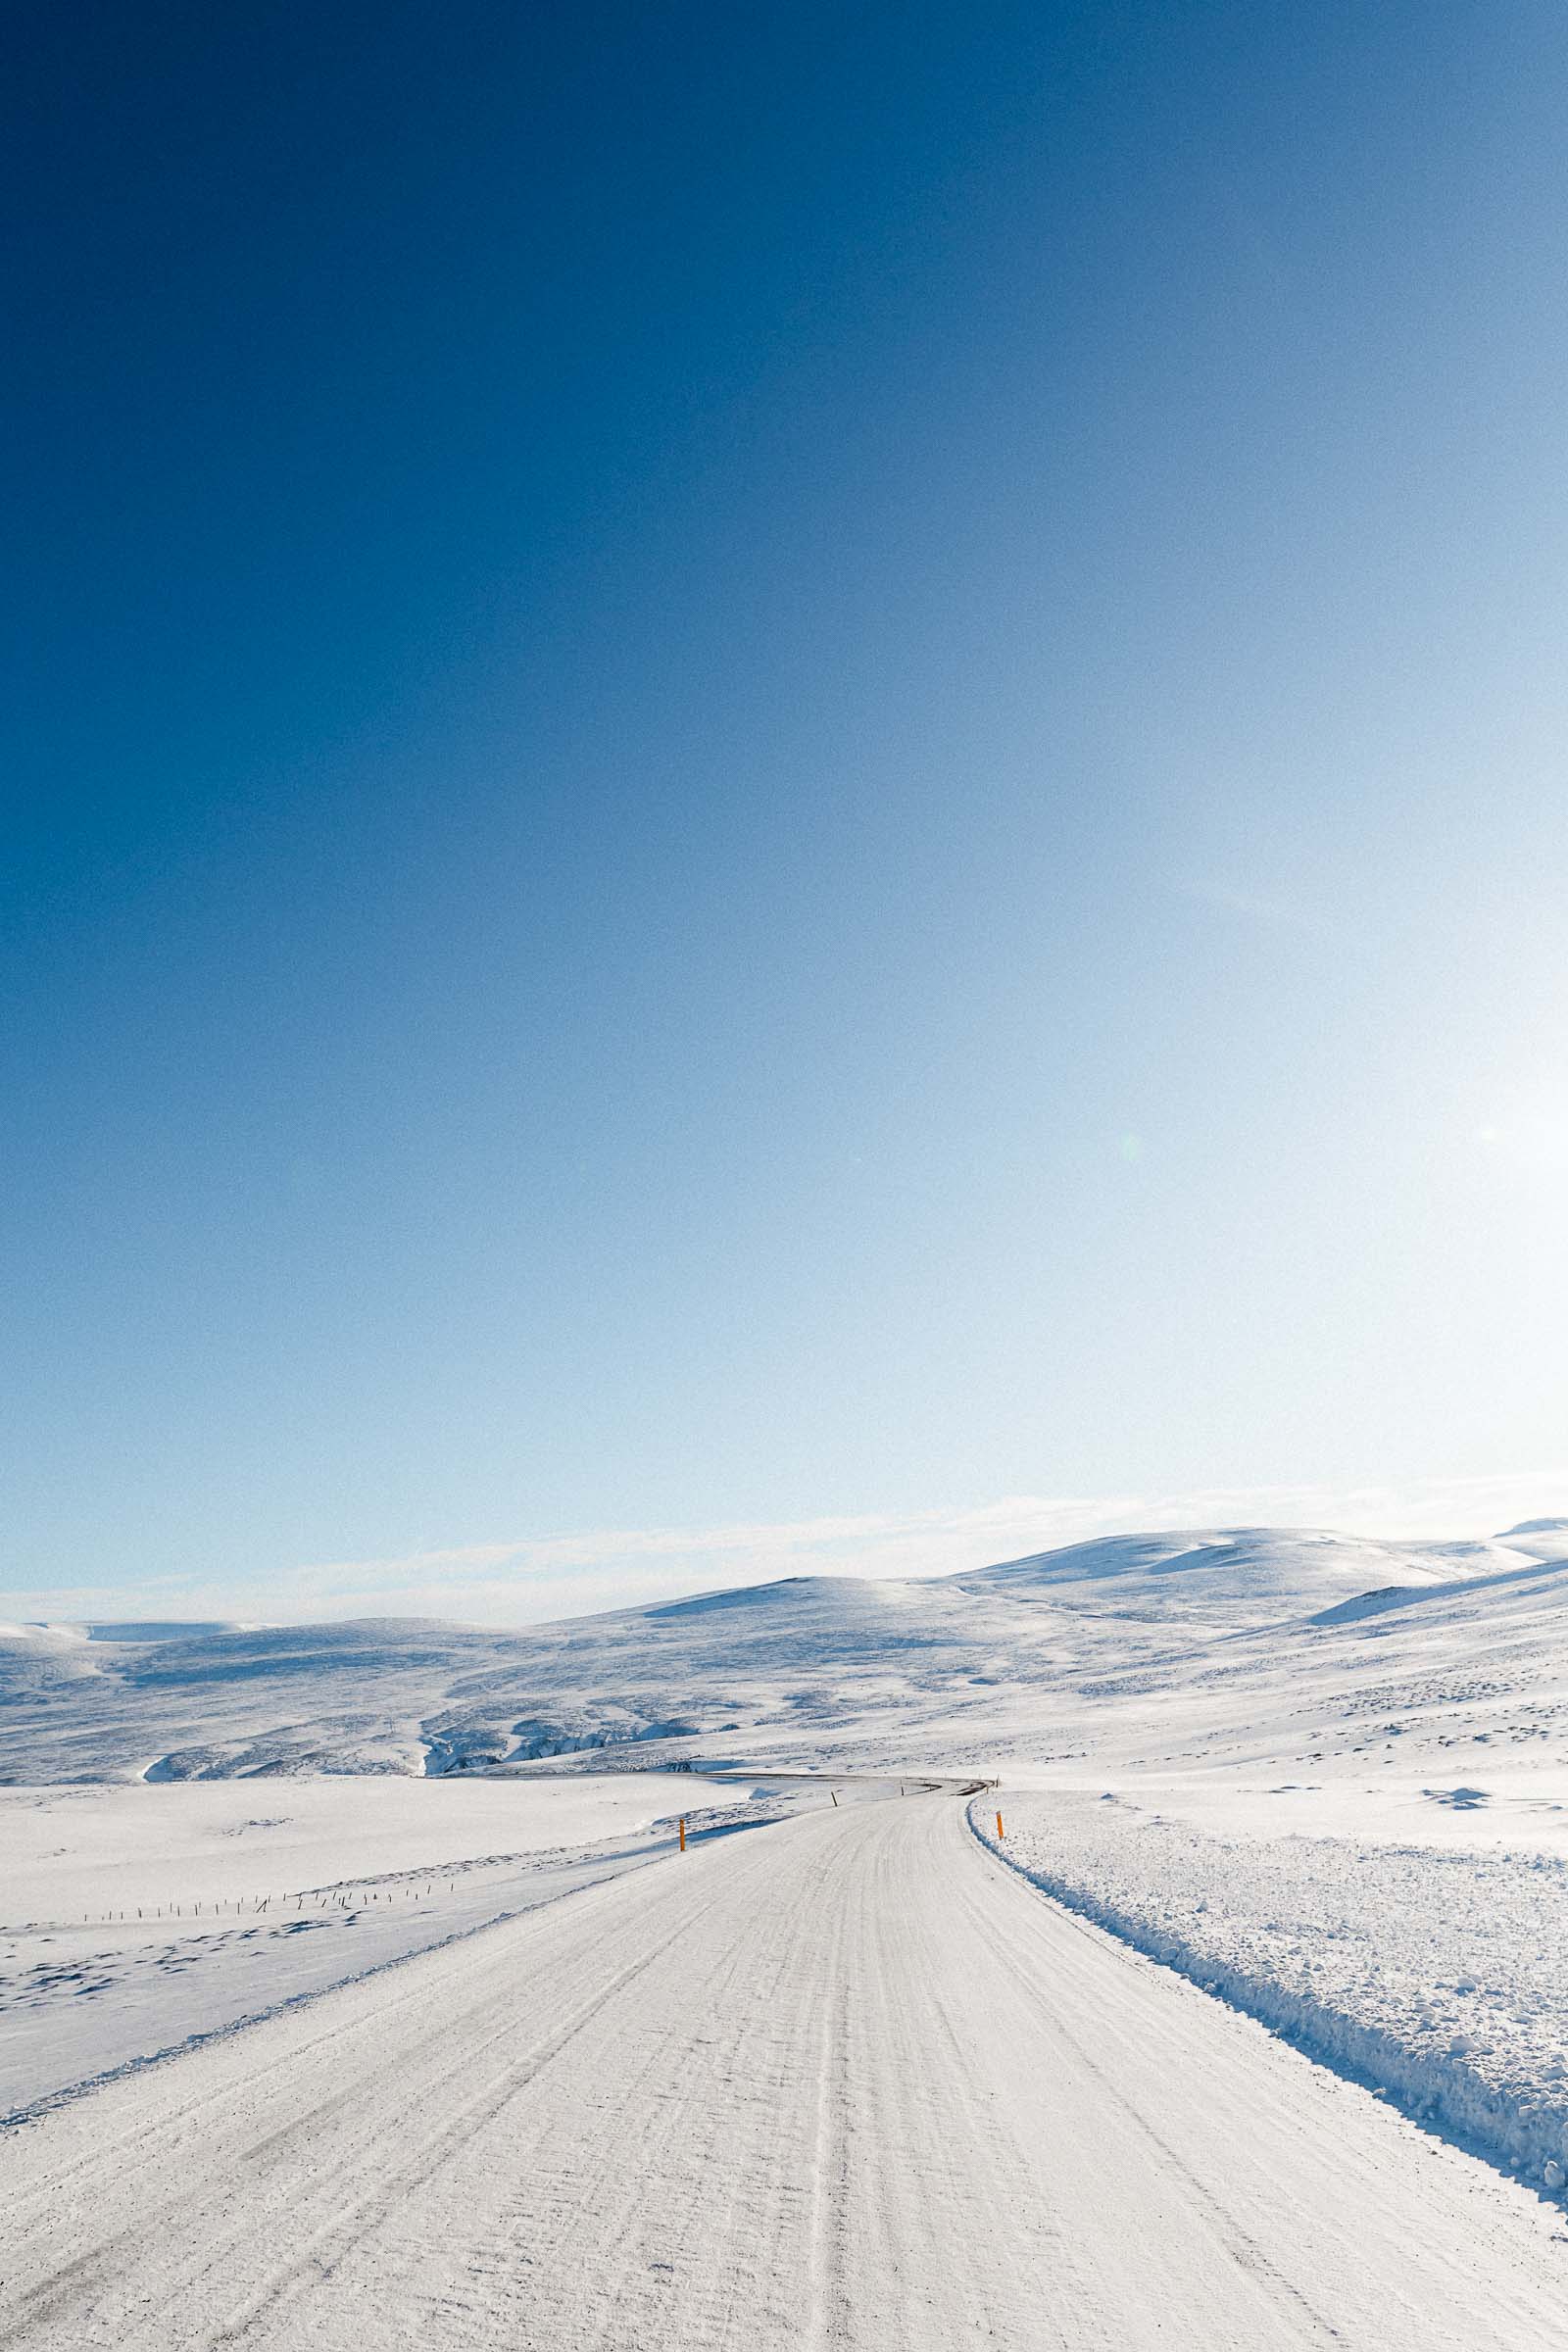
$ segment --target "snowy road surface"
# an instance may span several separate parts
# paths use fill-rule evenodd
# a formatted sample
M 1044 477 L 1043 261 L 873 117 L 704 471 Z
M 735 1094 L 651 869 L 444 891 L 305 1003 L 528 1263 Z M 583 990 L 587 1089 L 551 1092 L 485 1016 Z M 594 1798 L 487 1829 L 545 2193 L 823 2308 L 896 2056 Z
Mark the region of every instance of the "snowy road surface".
M 946 1794 L 825 1810 L 595 1887 L 94 2092 L 0 2140 L 0 2344 L 126 2352 L 213 2346 L 608 2352 L 999 2346 L 1216 2352 L 1335 2344 L 1360 2352 L 1514 2351 L 1568 2338 L 1568 2247 L 1561 2215 L 1044 1900 L 978 1846 Z

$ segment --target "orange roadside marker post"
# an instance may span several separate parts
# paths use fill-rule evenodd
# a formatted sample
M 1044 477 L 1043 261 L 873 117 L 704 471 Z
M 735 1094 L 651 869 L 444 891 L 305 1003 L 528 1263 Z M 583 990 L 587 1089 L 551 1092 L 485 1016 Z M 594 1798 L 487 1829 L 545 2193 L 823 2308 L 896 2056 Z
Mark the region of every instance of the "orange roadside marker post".
M 686 1849 L 686 1821 L 683 1815 L 678 1822 L 679 1850 L 682 1854 Z
M 1004 1838 L 1003 1816 L 999 1809 L 996 1816 L 997 1822 L 997 1834 L 1000 1842 Z

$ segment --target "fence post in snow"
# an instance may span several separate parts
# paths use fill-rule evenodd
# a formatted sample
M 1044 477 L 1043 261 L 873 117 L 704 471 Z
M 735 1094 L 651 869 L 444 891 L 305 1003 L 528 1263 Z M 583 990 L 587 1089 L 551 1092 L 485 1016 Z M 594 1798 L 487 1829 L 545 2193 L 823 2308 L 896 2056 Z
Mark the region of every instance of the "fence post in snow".
M 996 1818 L 997 1822 L 997 1834 L 999 1841 L 1003 1841 L 1004 1835 L 1002 1811 L 998 1810 Z
M 683 1854 L 686 1849 L 686 1820 L 683 1816 L 678 1819 L 679 1851 Z

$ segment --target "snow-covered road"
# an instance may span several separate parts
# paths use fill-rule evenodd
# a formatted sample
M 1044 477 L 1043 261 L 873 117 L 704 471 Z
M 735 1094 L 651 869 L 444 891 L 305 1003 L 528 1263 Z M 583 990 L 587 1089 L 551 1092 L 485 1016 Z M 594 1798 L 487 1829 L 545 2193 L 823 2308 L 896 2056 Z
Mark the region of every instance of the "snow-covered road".
M 599 1886 L 99 2090 L 0 2141 L 0 2344 L 129 2352 L 216 2346 L 629 2352 L 992 2345 L 1204 2352 L 1337 2344 L 1364 2352 L 1484 2352 L 1568 2339 L 1568 2245 L 1561 2215 L 1045 1900 L 975 1843 L 951 1794 L 826 1809 Z

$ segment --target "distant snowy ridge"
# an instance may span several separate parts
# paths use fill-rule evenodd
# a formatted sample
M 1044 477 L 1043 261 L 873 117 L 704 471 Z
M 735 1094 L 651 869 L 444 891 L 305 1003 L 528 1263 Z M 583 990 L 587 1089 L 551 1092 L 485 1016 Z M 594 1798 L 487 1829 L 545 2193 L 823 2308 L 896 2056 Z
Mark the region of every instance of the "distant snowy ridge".
M 926 1583 L 804 1577 L 508 1633 L 414 1618 L 310 1625 L 24 1627 L 0 1645 L 0 1778 L 8 1782 L 349 1773 L 431 1774 L 490 1769 L 632 1742 L 649 1750 L 740 1753 L 748 1759 L 973 1763 L 1021 1753 L 1033 1761 L 1140 1747 L 1151 1725 L 1169 1726 L 1197 1762 L 1218 1755 L 1203 1727 L 1222 1685 L 1277 1721 L 1272 1680 L 1285 1665 L 1298 1690 L 1342 1667 L 1354 1683 L 1386 1635 L 1461 1652 L 1526 1609 L 1547 1661 L 1560 1650 L 1558 1526 L 1512 1531 L 1507 1542 L 1398 1545 L 1315 1531 L 1230 1529 L 1102 1539 Z M 1350 1718 L 1331 1690 L 1325 1738 L 1338 1741 Z M 1517 1655 L 1508 1670 L 1522 1691 L 1538 1669 Z
M 1544 1518 L 1518 1524 L 1498 1538 L 1497 1542 L 1544 1560 L 1568 1559 L 1568 1518 Z

